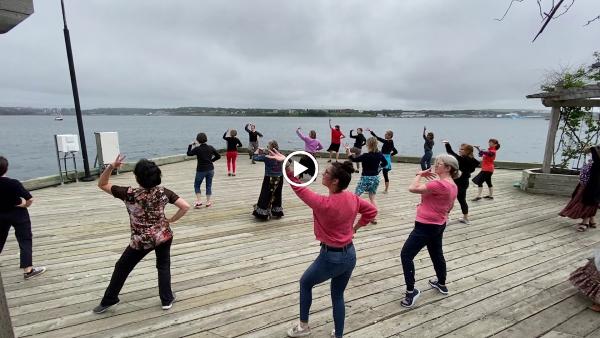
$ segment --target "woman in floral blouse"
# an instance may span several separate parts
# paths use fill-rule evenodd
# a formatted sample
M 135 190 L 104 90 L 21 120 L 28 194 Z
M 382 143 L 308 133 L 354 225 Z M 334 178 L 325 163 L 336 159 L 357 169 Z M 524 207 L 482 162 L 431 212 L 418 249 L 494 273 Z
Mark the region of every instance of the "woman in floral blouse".
M 161 186 L 161 170 L 154 162 L 143 159 L 136 164 L 134 172 L 139 187 L 126 187 L 110 184 L 109 179 L 113 170 L 121 166 L 125 157 L 119 154 L 115 161 L 106 168 L 99 179 L 98 185 L 100 189 L 124 201 L 130 218 L 131 238 L 130 243 L 116 264 L 108 287 L 100 304 L 92 310 L 96 314 L 102 313 L 119 302 L 118 296 L 129 274 L 138 263 L 151 251 L 155 251 L 157 262 L 159 294 L 163 310 L 169 310 L 176 298 L 171 289 L 170 260 L 170 249 L 173 236 L 170 224 L 178 220 L 186 213 L 190 206 L 186 201 L 168 189 Z M 179 209 L 171 218 L 167 218 L 164 213 L 164 209 L 167 203 L 175 204 Z

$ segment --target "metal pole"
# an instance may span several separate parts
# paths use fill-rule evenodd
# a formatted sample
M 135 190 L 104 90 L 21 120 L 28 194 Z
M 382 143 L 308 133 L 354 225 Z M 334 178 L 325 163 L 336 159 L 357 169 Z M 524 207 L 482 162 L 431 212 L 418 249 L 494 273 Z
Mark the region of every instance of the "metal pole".
M 89 181 L 93 180 L 90 174 L 85 136 L 79 99 L 76 77 L 74 65 L 69 31 L 67 27 L 64 4 L 63 0 L 61 0 L 61 5 L 64 27 L 64 35 L 67 54 L 72 88 L 78 128 L 84 167 L 84 174 L 83 181 Z

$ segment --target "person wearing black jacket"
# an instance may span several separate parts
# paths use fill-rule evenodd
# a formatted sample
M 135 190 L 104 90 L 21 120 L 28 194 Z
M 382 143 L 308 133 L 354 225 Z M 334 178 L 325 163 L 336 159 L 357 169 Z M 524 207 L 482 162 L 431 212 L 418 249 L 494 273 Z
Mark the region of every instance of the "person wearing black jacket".
M 195 208 L 200 208 L 203 204 L 201 200 L 201 191 L 200 187 L 204 179 L 206 179 L 206 207 L 210 207 L 212 204 L 211 200 L 212 190 L 212 180 L 214 176 L 214 167 L 213 163 L 222 157 L 220 155 L 212 146 L 206 144 L 207 140 L 207 137 L 205 133 L 199 133 L 193 143 L 188 146 L 187 156 L 197 156 L 197 163 L 196 174 L 194 184 L 194 188 L 196 196 L 196 201 L 194 205 Z
M 252 165 L 256 163 L 254 159 L 253 160 L 254 153 L 258 150 L 259 146 L 258 138 L 263 136 L 260 132 L 256 131 L 256 128 L 254 124 L 249 123 L 245 125 L 245 131 L 248 132 L 249 136 L 249 143 L 248 148 L 249 156 L 252 161 Z
M 356 157 L 360 156 L 362 152 L 362 148 L 366 143 L 366 139 L 364 135 L 363 134 L 363 129 L 361 128 L 357 128 L 357 133 L 358 134 L 354 135 L 353 134 L 354 129 L 350 130 L 350 138 L 356 139 L 353 146 L 350 150 L 351 153 Z M 357 168 L 355 171 L 357 174 L 360 170 L 360 162 L 356 162 L 357 166 Z
M 377 138 L 377 140 L 383 144 L 381 150 L 381 152 L 384 156 L 387 162 L 387 166 L 383 168 L 382 172 L 383 174 L 385 186 L 384 194 L 388 194 L 389 182 L 388 172 L 392 170 L 391 164 L 392 162 L 392 157 L 398 153 L 397 149 L 395 148 L 393 140 L 392 141 L 393 135 L 393 131 L 389 130 L 385 132 L 384 138 L 378 137 L 372 130 L 368 129 L 372 136 Z
M 463 216 L 458 221 L 465 224 L 470 224 L 468 213 L 468 205 L 466 199 L 466 194 L 469 184 L 469 179 L 471 175 L 479 165 L 479 161 L 473 157 L 473 146 L 462 143 L 459 149 L 459 154 L 457 154 L 452 150 L 451 146 L 447 140 L 441 142 L 443 142 L 445 146 L 447 153 L 451 155 L 457 159 L 459 164 L 459 169 L 462 173 L 462 175 L 454 181 L 458 189 L 457 198 L 459 202 Z
M 13 227 L 20 251 L 20 267 L 23 269 L 25 281 L 29 279 L 42 274 L 46 271 L 46 267 L 32 267 L 32 241 L 31 220 L 27 208 L 31 206 L 33 202 L 33 196 L 23 186 L 18 180 L 12 179 L 5 176 L 8 170 L 9 162 L 5 157 L 0 156 L 0 254 L 6 242 L 11 227 Z

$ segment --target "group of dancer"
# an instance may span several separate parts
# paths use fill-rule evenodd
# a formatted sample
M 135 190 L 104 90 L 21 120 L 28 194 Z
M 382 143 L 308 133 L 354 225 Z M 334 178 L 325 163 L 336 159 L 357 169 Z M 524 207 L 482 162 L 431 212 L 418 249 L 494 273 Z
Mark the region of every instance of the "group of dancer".
M 378 211 L 375 200 L 379 179 L 379 171 L 383 173 L 387 193 L 393 155 L 398 153 L 394 145 L 392 131 L 386 131 L 383 139 L 367 128 L 371 135 L 367 140 L 361 127 L 350 131 L 350 136 L 356 140 L 353 146 L 344 145 L 349 161 L 337 162 L 340 144 L 329 148 L 331 161 L 322 173 L 321 184 L 327 188 L 327 194 L 318 194 L 309 188 L 290 184 L 292 191 L 312 210 L 314 235 L 320 244 L 320 253 L 300 278 L 300 321 L 286 333 L 292 338 L 310 335 L 309 316 L 314 286 L 330 279 L 334 324 L 333 337 L 343 337 L 345 316 L 344 293 L 356 263 L 356 254 L 352 239 L 357 231 L 370 223 L 375 224 Z M 409 308 L 414 306 L 422 293 L 415 285 L 414 257 L 426 246 L 434 267 L 436 278 L 429 281 L 429 286 L 444 295 L 448 295 L 446 263 L 443 252 L 443 236 L 455 199 L 459 201 L 462 213 L 461 222 L 470 224 L 466 196 L 470 175 L 480 163 L 474 157 L 474 148 L 482 158 L 482 170 L 473 180 L 478 186 L 478 196 L 472 200 L 479 201 L 484 181 L 488 186 L 490 194 L 482 198 L 493 199 L 492 177 L 496 152 L 501 147 L 497 139 L 489 139 L 487 151 L 468 144 L 461 144 L 457 154 L 447 140 L 443 141 L 447 153 L 438 155 L 431 164 L 434 133 L 423 130 L 425 154 L 421 169 L 407 189 L 420 196 L 413 229 L 404 244 L 400 253 L 407 293 L 399 304 Z M 112 172 L 123 164 L 124 157 L 120 155 L 101 174 L 98 185 L 101 190 L 124 202 L 130 218 L 131 239 L 117 263 L 103 298 L 93 311 L 98 314 L 119 303 L 119 294 L 130 272 L 151 251 L 155 252 L 157 262 L 159 295 L 162 309 L 169 310 L 177 297 L 171 288 L 170 255 L 173 233 L 170 225 L 180 219 L 191 207 L 185 200 L 161 184 L 161 170 L 154 162 L 143 159 L 137 162 L 133 173 L 139 187 L 113 185 L 109 182 Z M 8 168 L 8 161 L 0 156 L 0 187 L 2 191 L 0 199 L 0 252 L 4 244 L 10 227 L 14 227 L 21 251 L 21 266 L 24 270 L 24 278 L 29 279 L 44 272 L 45 268 L 33 267 L 31 261 L 31 226 L 26 208 L 31 205 L 32 197 L 18 181 L 4 177 Z M 284 216 L 281 197 L 283 169 L 293 181 L 299 182 L 290 167 L 283 168 L 285 156 L 280 153 L 278 143 L 274 140 L 269 141 L 266 148 L 259 147 L 258 141 L 261 136 L 252 124 L 245 127 L 250 139 L 250 160 L 264 162 L 265 173 L 260 194 L 253 211 L 254 216 L 261 219 Z M 599 205 L 600 183 L 600 146 L 590 148 L 592 158 L 582 171 L 580 183 L 573 195 L 573 199 L 561 214 L 570 217 L 577 216 L 583 218 L 581 230 L 595 227 L 594 216 Z M 211 187 L 214 174 L 214 163 L 221 157 L 214 147 L 208 145 L 206 133 L 199 133 L 193 143 L 188 146 L 188 155 L 197 157 L 196 176 L 194 182 L 196 197 L 195 207 L 211 206 Z M 571 281 L 595 302 L 595 310 L 600 310 L 600 277 L 597 258 L 572 274 Z M 235 130 L 228 130 L 222 137 L 227 142 L 228 176 L 235 176 L 235 163 L 241 143 Z M 299 127 L 295 132 L 304 142 L 306 151 L 313 154 L 323 148 L 313 129 L 305 136 Z M 347 191 L 353 172 L 362 171 L 354 193 Z M 332 130 L 332 145 L 344 136 L 337 124 Z M 179 209 L 170 217 L 165 216 L 164 208 L 169 202 Z M 206 180 L 206 201 L 202 202 L 200 186 Z M 369 193 L 369 202 L 359 196 L 365 192 Z M 366 145 L 367 151 L 363 153 L 361 148 Z

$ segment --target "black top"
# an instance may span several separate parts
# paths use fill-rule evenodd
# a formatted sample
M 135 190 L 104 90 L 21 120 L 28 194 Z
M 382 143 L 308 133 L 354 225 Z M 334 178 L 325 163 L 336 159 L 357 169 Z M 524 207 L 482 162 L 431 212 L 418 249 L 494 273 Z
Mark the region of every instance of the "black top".
M 27 210 L 16 206 L 21 204 L 21 198 L 28 200 L 32 198 L 32 196 L 23 186 L 18 180 L 13 179 L 6 177 L 0 177 L 0 212 L 6 212 L 20 209 Z
M 386 167 L 388 163 L 385 158 L 381 152 L 368 152 L 361 155 L 355 158 L 352 154 L 349 158 L 354 162 L 363 162 L 362 176 L 378 176 L 380 168 Z
M 591 153 L 592 158 L 593 162 L 590 171 L 590 176 L 588 182 L 585 187 L 583 193 L 582 200 L 583 204 L 588 205 L 597 205 L 600 201 L 600 156 L 598 146 L 592 148 Z
M 474 158 L 466 156 L 461 156 L 455 153 L 452 149 L 450 144 L 446 143 L 445 145 L 447 153 L 451 155 L 456 158 L 459 163 L 459 169 L 462 173 L 460 177 L 454 180 L 456 185 L 464 185 L 469 183 L 469 179 L 471 175 L 475 170 L 479 166 L 480 162 Z
M 424 151 L 432 151 L 433 145 L 434 147 L 434 141 L 428 138 L 427 137 L 424 133 L 423 135 L 423 139 L 425 140 L 424 145 Z
M 257 142 L 258 140 L 258 136 L 263 137 L 263 135 L 259 132 L 255 130 L 256 131 L 251 131 L 249 128 L 249 124 L 246 124 L 245 129 L 247 133 L 248 131 L 249 137 L 249 142 Z
M 215 150 L 215 148 L 204 143 L 192 149 L 192 144 L 188 145 L 187 156 L 197 156 L 197 171 L 207 171 L 214 170 L 214 166 L 212 162 L 214 162 L 221 158 L 220 154 Z
M 226 140 L 227 144 L 227 151 L 237 151 L 238 146 L 239 147 L 242 147 L 242 143 L 240 141 L 237 137 L 226 137 L 227 133 L 226 131 L 223 135 L 223 139 Z
M 354 136 L 353 134 L 353 130 L 351 130 L 350 133 L 350 138 L 354 138 L 355 140 L 354 147 L 361 149 L 366 143 L 366 139 L 363 134 L 358 134 Z
M 377 138 L 378 140 L 379 141 L 383 143 L 381 151 L 382 154 L 389 154 L 392 156 L 396 155 L 398 152 L 394 145 L 394 143 L 392 139 L 387 140 L 377 136 L 373 131 L 370 131 L 371 135 Z

